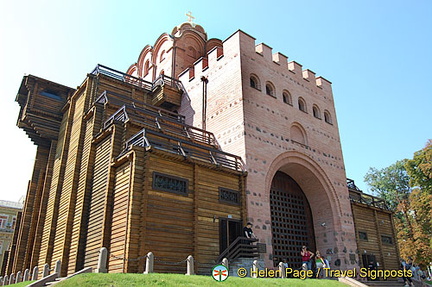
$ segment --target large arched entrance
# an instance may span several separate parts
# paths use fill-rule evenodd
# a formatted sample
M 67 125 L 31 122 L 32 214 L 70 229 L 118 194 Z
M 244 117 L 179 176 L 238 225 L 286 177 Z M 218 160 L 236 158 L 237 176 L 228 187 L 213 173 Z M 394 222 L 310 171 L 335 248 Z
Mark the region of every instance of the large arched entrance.
M 301 259 L 300 252 L 302 245 L 308 246 L 310 250 L 316 250 L 315 237 L 314 233 L 312 213 L 308 200 L 300 187 L 293 178 L 278 170 L 275 175 L 271 184 L 270 197 L 271 219 L 273 254 L 273 261 L 276 264 L 286 258 L 290 267 L 295 268 L 299 268 L 301 264 Z

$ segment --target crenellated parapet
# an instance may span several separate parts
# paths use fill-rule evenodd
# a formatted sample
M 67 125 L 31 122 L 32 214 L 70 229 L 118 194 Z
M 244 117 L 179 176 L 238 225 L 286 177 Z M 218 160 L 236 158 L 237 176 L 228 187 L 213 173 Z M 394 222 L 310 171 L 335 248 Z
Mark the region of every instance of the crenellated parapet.
M 274 53 L 271 47 L 264 43 L 259 44 L 255 45 L 255 52 L 263 57 L 266 61 L 275 63 L 279 65 L 283 68 L 285 68 L 293 74 L 297 75 L 298 78 L 302 78 L 304 81 L 312 83 L 321 88 L 330 88 L 331 82 L 327 80 L 320 76 L 317 78 L 315 73 L 309 69 L 302 69 L 302 65 L 294 61 L 288 61 L 288 57 L 278 52 Z M 248 34 L 247 37 L 251 38 Z
M 303 69 L 303 66 L 299 63 L 295 61 L 289 61 L 287 56 L 279 52 L 273 53 L 273 49 L 265 43 L 255 44 L 255 38 L 240 30 L 239 30 L 222 42 L 224 46 L 219 46 L 217 45 L 199 58 L 191 65 L 179 73 L 179 77 L 183 77 L 187 72 L 189 75 L 189 80 L 195 77 L 196 71 L 200 71 L 209 68 L 211 69 L 214 62 L 212 59 L 216 60 L 223 57 L 226 46 L 230 44 L 236 34 L 238 36 L 242 50 L 250 53 L 254 52 L 262 57 L 262 59 L 270 65 L 274 65 L 274 68 L 283 73 L 285 71 L 290 73 L 288 74 L 298 81 L 301 80 L 304 85 L 312 85 L 326 91 L 331 91 L 331 85 L 332 83 L 321 76 L 317 76 L 316 73 L 309 69 Z

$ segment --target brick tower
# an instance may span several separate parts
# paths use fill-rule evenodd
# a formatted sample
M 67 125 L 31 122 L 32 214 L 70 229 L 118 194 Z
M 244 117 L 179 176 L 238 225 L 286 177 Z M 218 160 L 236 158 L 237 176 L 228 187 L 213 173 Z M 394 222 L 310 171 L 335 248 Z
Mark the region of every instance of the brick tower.
M 320 250 L 336 268 L 351 268 L 357 266 L 358 258 L 354 226 L 348 191 L 331 83 L 308 69 L 303 70 L 301 65 L 280 53 L 273 53 L 271 47 L 262 43 L 257 45 L 253 37 L 239 30 L 223 41 L 216 39 L 207 39 L 207 35 L 202 27 L 193 23 L 184 23 L 174 28 L 171 34 L 162 34 L 153 47 L 147 46 L 142 50 L 137 62 L 128 69 L 129 74 L 151 81 L 163 74 L 179 79 L 187 92 L 183 97 L 181 105 L 176 111 L 185 116 L 187 124 L 199 127 L 214 133 L 222 150 L 241 156 L 248 172 L 246 189 L 248 221 L 253 222 L 255 235 L 267 246 L 263 258 L 268 266 L 285 258 L 294 266 L 299 264 L 300 247 L 307 244 L 312 251 Z

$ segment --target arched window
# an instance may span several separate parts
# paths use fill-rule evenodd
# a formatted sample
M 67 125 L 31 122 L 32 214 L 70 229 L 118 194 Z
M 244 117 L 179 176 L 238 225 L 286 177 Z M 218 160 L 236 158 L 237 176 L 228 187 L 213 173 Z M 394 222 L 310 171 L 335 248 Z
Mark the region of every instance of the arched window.
M 266 94 L 271 96 L 274 97 L 275 97 L 275 89 L 272 83 L 271 82 L 267 82 L 266 85 Z
M 332 119 L 330 114 L 329 111 L 325 110 L 324 113 L 324 118 L 326 123 L 331 124 L 332 124 Z
M 313 116 L 316 118 L 321 119 L 321 113 L 318 107 L 319 106 L 314 105 L 313 108 Z
M 163 50 L 160 55 L 159 63 L 160 62 L 162 62 L 165 58 L 165 50 Z
M 148 59 L 145 63 L 144 68 L 144 76 L 146 76 L 149 72 L 150 63 Z
M 298 100 L 298 106 L 299 110 L 304 111 L 302 112 L 307 112 L 306 102 L 305 102 L 303 98 L 300 97 Z
M 307 145 L 307 139 L 306 132 L 303 127 L 298 123 L 293 123 L 290 129 L 290 133 L 291 139 L 297 142 L 302 144 Z
M 250 86 L 255 89 L 260 90 L 260 83 L 259 78 L 255 75 L 252 74 L 250 77 Z
M 290 93 L 286 90 L 284 90 L 282 95 L 283 99 L 283 102 L 287 104 L 292 105 L 292 98 Z

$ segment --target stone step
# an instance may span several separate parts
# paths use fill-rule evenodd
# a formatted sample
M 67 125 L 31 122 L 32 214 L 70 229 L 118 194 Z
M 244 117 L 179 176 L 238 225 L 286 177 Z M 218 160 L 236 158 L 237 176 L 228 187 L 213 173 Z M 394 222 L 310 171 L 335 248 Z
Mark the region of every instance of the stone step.
M 368 286 L 385 287 L 401 287 L 405 286 L 404 282 L 402 280 L 398 281 L 394 280 L 392 281 L 371 281 L 363 282 L 364 284 Z
M 61 278 L 56 278 L 55 281 L 48 282 L 44 285 L 47 286 L 51 286 L 56 284 L 60 282 L 61 281 L 67 279 L 64 277 L 59 277 Z

